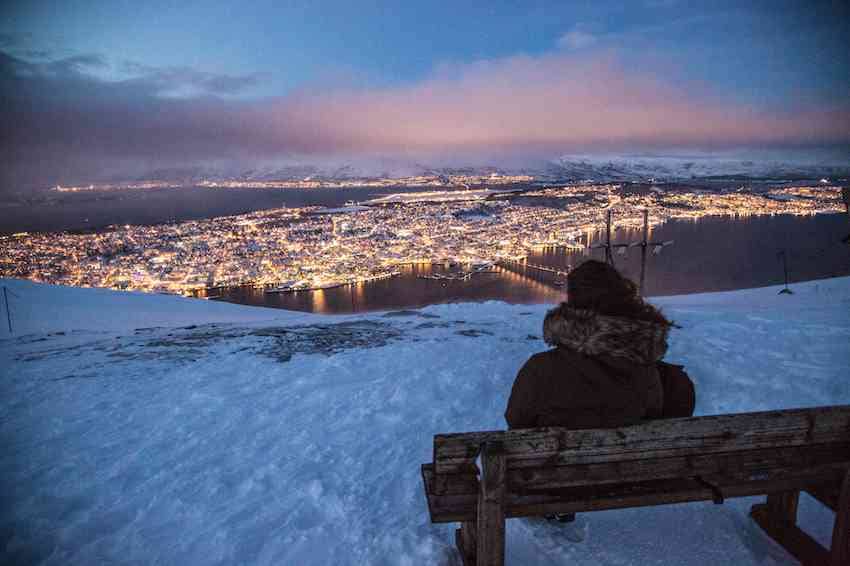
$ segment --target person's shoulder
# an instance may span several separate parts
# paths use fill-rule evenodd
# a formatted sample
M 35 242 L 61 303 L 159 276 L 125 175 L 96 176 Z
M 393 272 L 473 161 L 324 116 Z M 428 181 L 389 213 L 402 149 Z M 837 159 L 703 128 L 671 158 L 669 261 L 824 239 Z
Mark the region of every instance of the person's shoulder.
M 558 352 L 559 348 L 554 348 L 536 353 L 529 358 L 529 362 L 534 361 L 539 361 L 551 359 L 558 356 Z
M 526 363 L 534 365 L 546 365 L 555 363 L 558 364 L 568 361 L 572 361 L 585 358 L 585 355 L 570 349 L 561 347 L 557 347 L 551 349 L 533 354 Z

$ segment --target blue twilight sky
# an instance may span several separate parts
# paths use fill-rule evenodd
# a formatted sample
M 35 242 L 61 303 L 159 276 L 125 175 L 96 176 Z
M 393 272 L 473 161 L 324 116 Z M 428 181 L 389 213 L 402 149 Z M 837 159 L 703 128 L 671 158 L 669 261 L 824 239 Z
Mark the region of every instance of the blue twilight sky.
M 193 162 L 247 154 L 271 157 L 401 151 L 406 153 L 515 148 L 546 152 L 641 145 L 705 147 L 769 145 L 835 145 L 850 142 L 850 3 L 840 1 L 688 2 L 677 0 L 538 2 L 469 2 L 191 1 L 5 1 L 0 10 L 0 95 L 18 110 L 5 142 L 39 155 L 38 168 L 62 155 L 72 169 L 72 153 L 83 163 L 130 162 L 142 157 L 152 162 Z M 57 119 L 65 122 L 65 133 L 51 130 Z
M 675 0 L 542 2 L 538 1 L 421 2 L 291 1 L 62 1 L 31 0 L 5 3 L 0 15 L 0 33 L 34 50 L 104 55 L 113 63 L 131 61 L 161 67 L 188 66 L 210 72 L 230 74 L 263 73 L 264 79 L 256 94 L 282 94 L 302 84 L 340 74 L 382 85 L 420 80 L 441 64 L 500 58 L 518 54 L 541 54 L 561 49 L 595 49 L 607 47 L 629 52 L 656 53 L 678 63 L 686 77 L 714 83 L 756 100 L 778 100 L 787 95 L 811 96 L 826 100 L 850 96 L 850 3 L 837 1 L 688 2 Z

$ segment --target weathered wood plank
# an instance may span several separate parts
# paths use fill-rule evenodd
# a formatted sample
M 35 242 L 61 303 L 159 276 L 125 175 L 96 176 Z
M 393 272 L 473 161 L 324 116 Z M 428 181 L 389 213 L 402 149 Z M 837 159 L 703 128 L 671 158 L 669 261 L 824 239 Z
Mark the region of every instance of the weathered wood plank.
M 456 535 L 455 542 L 460 554 L 464 566 L 476 566 L 476 557 L 475 553 L 476 547 L 476 542 L 475 538 L 477 527 L 475 521 L 464 521 L 459 529 L 456 530 Z
M 666 504 L 713 500 L 715 494 L 708 486 L 694 479 L 681 479 L 629 484 L 611 484 L 599 486 L 584 486 L 537 494 L 508 494 L 507 512 L 509 517 L 530 516 L 554 513 L 585 512 L 601 510 L 662 505 Z M 721 490 L 725 498 L 759 495 L 803 489 L 805 486 L 823 482 L 835 477 L 834 470 L 816 475 L 805 475 L 768 481 L 729 481 L 724 478 L 710 477 L 704 479 Z
M 828 564 L 829 552 L 809 535 L 803 531 L 795 524 L 777 517 L 775 513 L 776 505 L 784 508 L 788 502 L 784 501 L 773 505 L 772 507 L 770 503 L 754 505 L 751 510 L 751 516 L 762 529 L 772 538 L 782 546 L 804 566 L 820 566 Z M 796 514 L 796 505 L 794 510 Z
M 482 447 L 481 452 L 482 469 L 477 509 L 476 558 L 476 566 L 504 566 L 505 532 L 505 496 L 506 492 L 505 473 L 505 457 L 502 445 L 497 442 L 489 442 Z
M 556 488 L 592 484 L 633 482 L 672 478 L 717 475 L 734 476 L 743 479 L 766 479 L 805 467 L 810 468 L 837 466 L 850 466 L 850 442 L 797 447 L 765 449 L 737 452 L 694 456 L 608 462 L 567 466 L 552 466 L 533 468 L 521 468 L 508 471 L 508 484 L 512 491 Z M 450 486 L 460 494 L 461 484 Z
M 596 486 L 584 486 L 541 492 L 525 493 L 521 494 L 508 492 L 506 496 L 506 517 L 538 516 L 555 513 L 582 512 L 713 500 L 713 492 L 704 484 L 690 479 L 664 480 L 623 484 L 607 484 Z M 840 475 L 834 469 L 815 473 L 800 471 L 797 475 L 763 481 L 747 481 L 713 477 L 703 478 L 718 487 L 726 498 L 760 495 L 805 489 L 818 485 L 835 483 Z M 432 501 L 429 505 L 432 521 L 436 523 L 457 522 L 476 519 L 477 496 L 472 494 L 465 495 L 429 496 Z
M 546 489 L 554 489 L 592 483 L 630 483 L 668 478 L 721 475 L 742 480 L 777 479 L 794 473 L 804 468 L 814 472 L 821 469 L 850 467 L 850 443 L 840 443 L 778 449 L 749 451 L 685 458 L 666 458 L 575 466 L 563 466 L 529 469 L 508 470 L 507 474 L 509 490 L 519 492 Z M 447 474 L 434 476 L 428 492 L 440 495 L 478 494 L 477 474 Z M 839 485 L 835 485 L 833 498 L 837 501 Z M 819 486 L 813 489 L 828 491 L 827 486 Z
M 434 517 L 440 515 L 440 512 L 435 503 L 433 493 L 433 479 L 434 473 L 433 468 L 433 464 L 423 464 L 420 468 L 429 513 L 434 523 Z
M 434 463 L 437 474 L 471 472 L 481 442 L 502 441 L 510 469 L 545 464 L 575 464 L 655 457 L 691 455 L 845 441 L 850 437 L 850 405 L 686 418 L 650 421 L 636 426 L 610 429 L 571 430 L 552 428 L 436 435 L 434 439 Z
M 850 471 L 848 471 L 843 480 L 838 503 L 833 532 L 830 555 L 830 566 L 845 566 L 850 565 Z
M 433 492 L 439 495 L 443 495 L 473 493 L 477 494 L 479 487 L 478 473 L 466 473 L 464 474 L 449 474 L 435 475 L 433 479 Z

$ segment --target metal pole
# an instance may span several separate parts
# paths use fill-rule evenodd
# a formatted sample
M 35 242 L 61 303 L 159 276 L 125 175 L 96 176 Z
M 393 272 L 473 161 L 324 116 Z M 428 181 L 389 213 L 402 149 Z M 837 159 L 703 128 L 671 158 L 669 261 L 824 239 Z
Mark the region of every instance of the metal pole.
M 7 321 L 9 332 L 12 335 L 12 327 L 11 322 L 9 305 L 7 293 L 7 288 L 4 284 L 3 290 L 5 305 L 7 317 Z
M 644 210 L 643 213 L 644 218 L 643 229 L 643 239 L 641 249 L 641 266 L 639 288 L 639 292 L 640 296 L 643 296 L 645 283 L 646 259 L 648 240 L 648 210 Z
M 613 265 L 613 255 L 611 252 L 611 238 L 612 216 L 612 210 L 609 209 L 607 212 L 606 235 L 606 245 L 605 249 L 606 253 L 606 262 L 611 265 Z
M 785 284 L 783 289 L 779 291 L 779 294 L 793 294 L 793 291 L 790 290 L 788 286 L 787 254 L 784 249 L 778 253 L 782 256 L 783 264 L 784 276 L 784 280 Z
M 783 250 L 782 254 L 783 260 L 784 278 L 784 282 L 786 289 L 788 286 L 788 280 L 787 259 L 787 255 L 785 251 Z

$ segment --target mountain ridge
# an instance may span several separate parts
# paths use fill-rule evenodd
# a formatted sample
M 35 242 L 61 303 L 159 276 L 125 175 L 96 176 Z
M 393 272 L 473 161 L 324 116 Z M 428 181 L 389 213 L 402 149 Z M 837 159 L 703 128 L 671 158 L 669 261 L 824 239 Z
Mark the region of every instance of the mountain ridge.
M 606 156 L 564 155 L 554 159 L 522 166 L 498 165 L 433 166 L 417 162 L 372 163 L 356 162 L 337 164 L 272 164 L 249 168 L 210 166 L 200 166 L 156 169 L 135 178 L 136 181 L 153 179 L 185 183 L 232 180 L 241 181 L 276 181 L 287 180 L 310 181 L 343 181 L 428 177 L 447 178 L 457 176 L 487 177 L 492 176 L 526 175 L 543 182 L 616 181 L 634 182 L 647 181 L 674 181 L 727 178 L 731 179 L 818 180 L 825 178 L 830 180 L 850 178 L 850 159 L 845 163 L 833 160 L 801 161 L 764 160 L 744 158 L 689 156 Z

